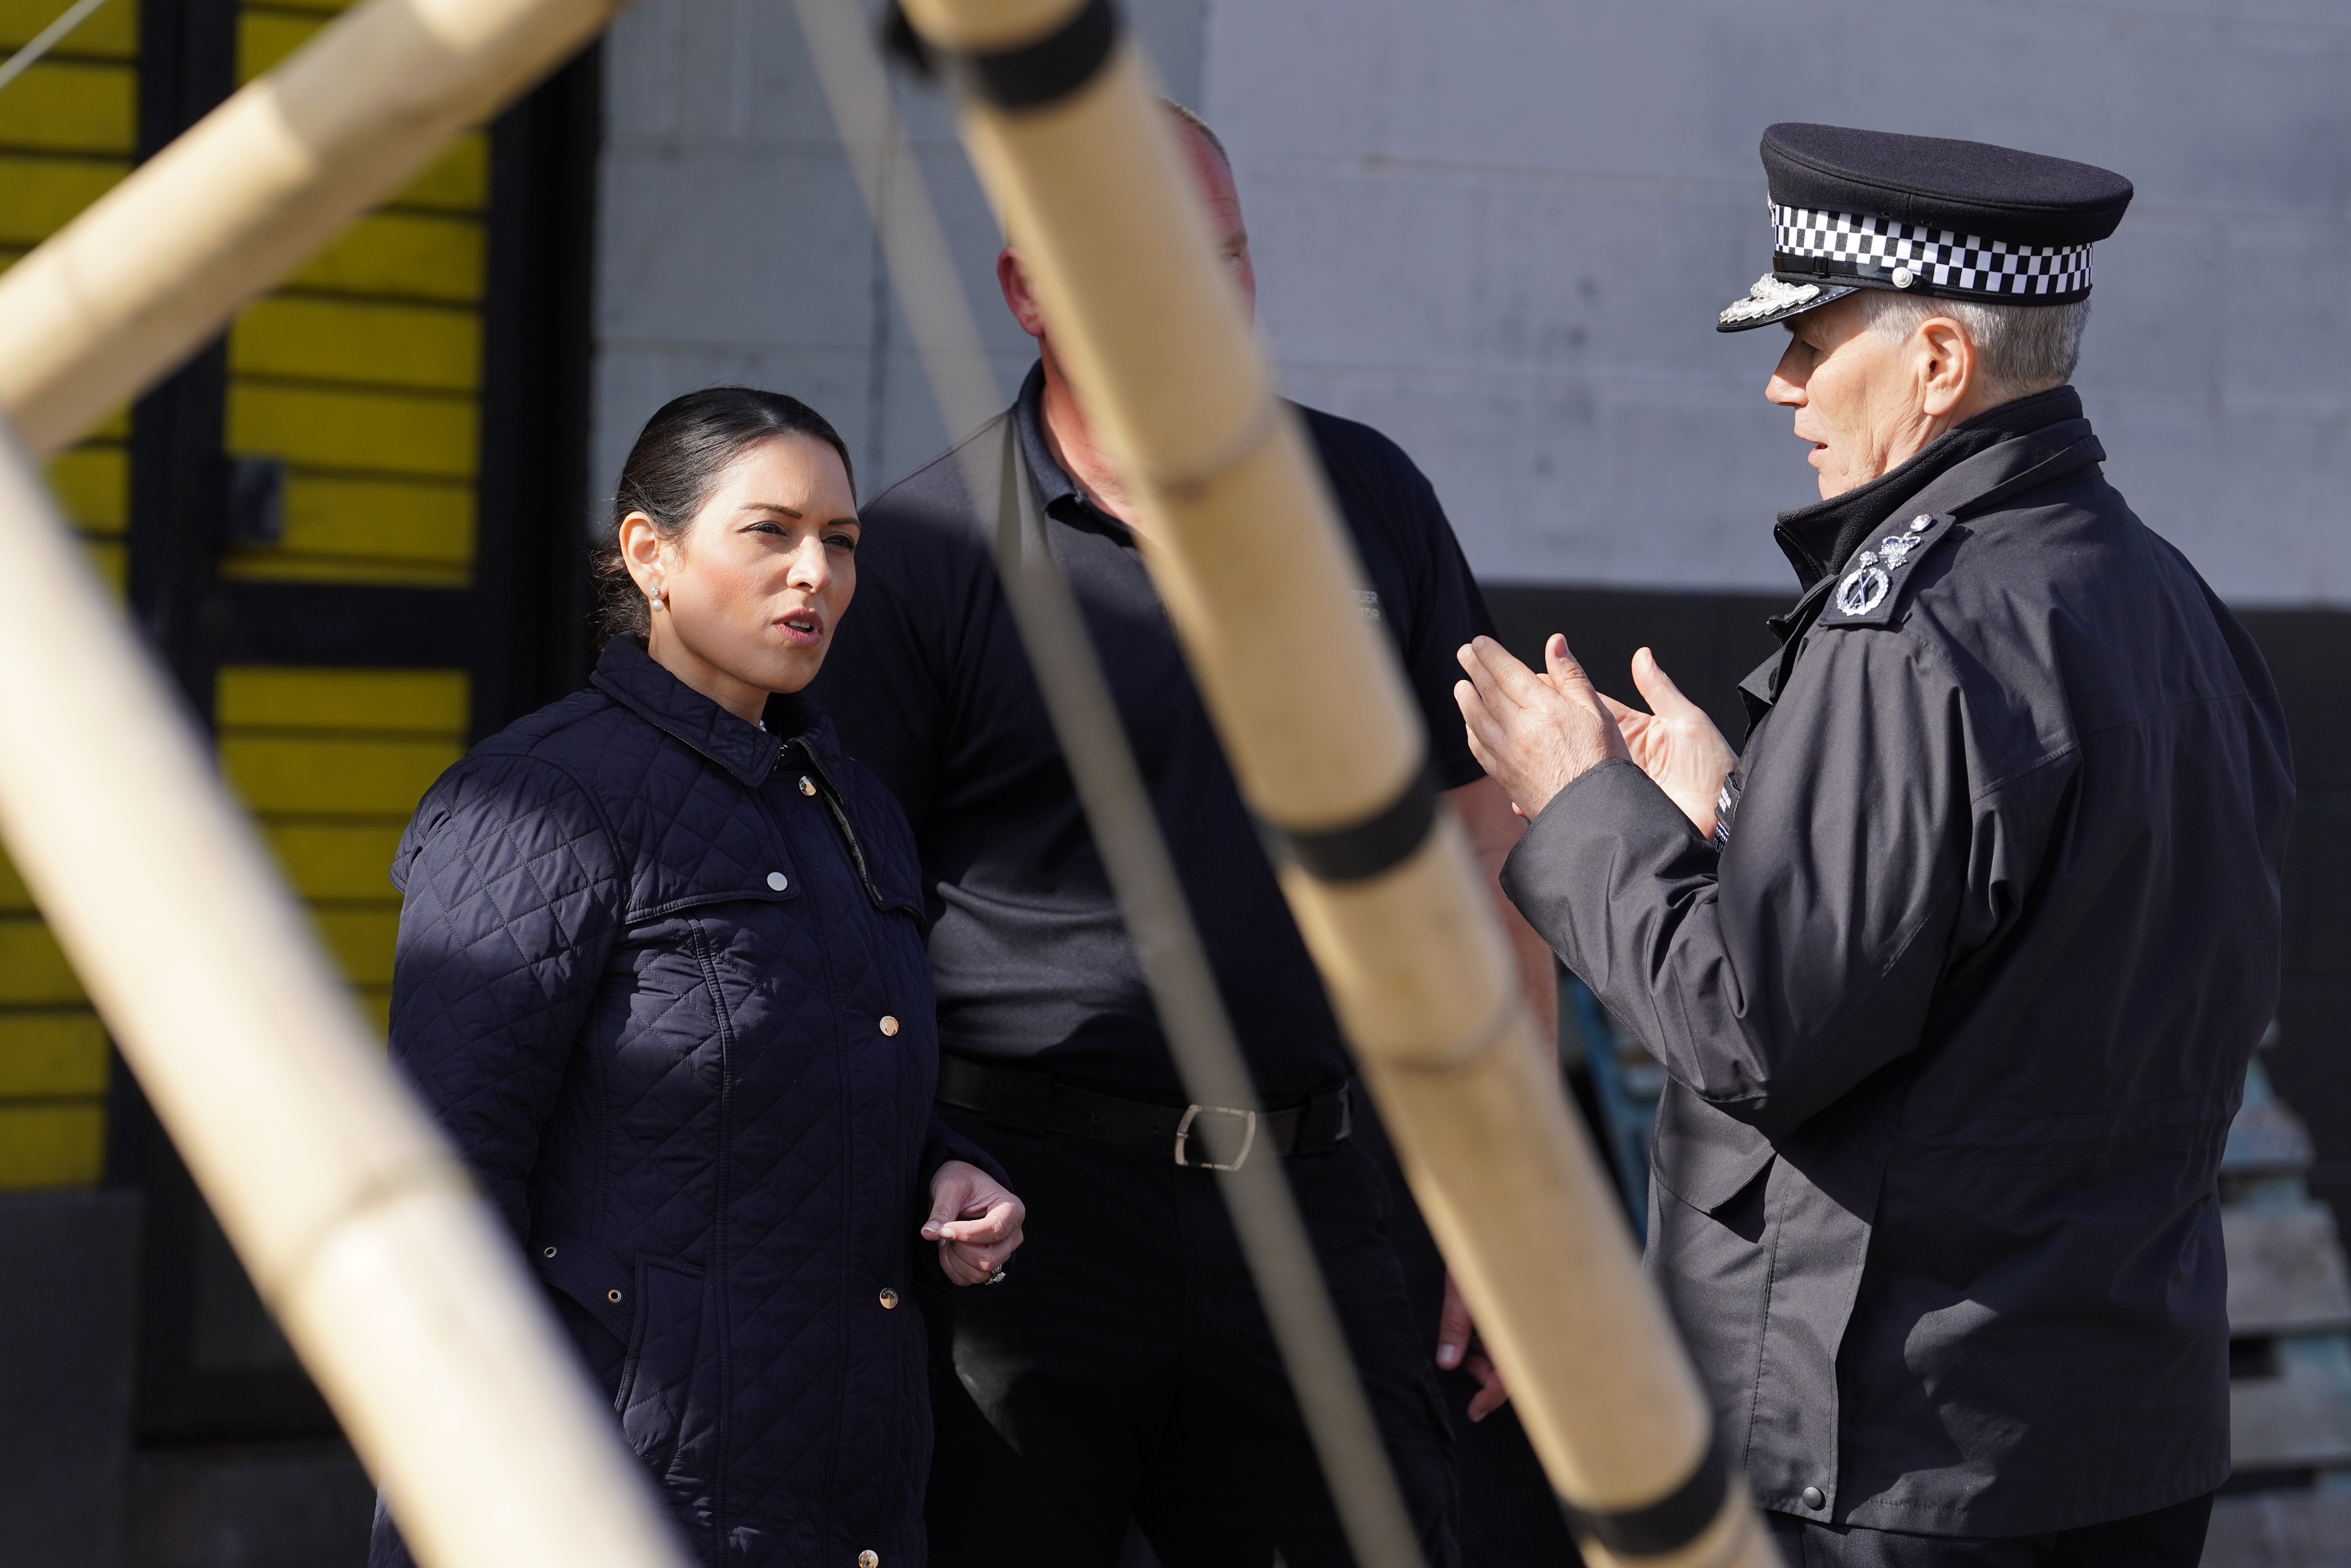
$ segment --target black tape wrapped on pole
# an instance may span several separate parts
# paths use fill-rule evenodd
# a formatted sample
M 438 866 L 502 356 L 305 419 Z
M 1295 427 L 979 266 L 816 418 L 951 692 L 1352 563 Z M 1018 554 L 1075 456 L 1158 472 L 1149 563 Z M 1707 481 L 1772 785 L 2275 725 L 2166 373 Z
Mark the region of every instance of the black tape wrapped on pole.
M 1712 1431 L 1706 1400 L 1638 1261 L 1611 1188 L 1565 1102 L 1549 1042 L 1538 1037 L 1461 826 L 1430 795 L 1424 741 L 1394 653 L 1356 609 L 1361 573 L 1297 420 L 1279 400 L 1215 254 L 1166 113 L 1106 0 L 903 0 L 921 52 L 958 88 L 965 143 L 1055 331 L 1056 349 L 1089 420 L 1120 460 L 1144 514 L 1143 549 L 1247 799 L 1276 847 L 1284 888 L 1422 1206 L 1511 1386 L 1523 1420 L 1588 1554 L 1602 1561 L 1763 1568 L 1772 1553 Z
M 922 178 L 906 153 L 881 61 L 852 0 L 798 0 L 801 21 L 948 429 L 982 429 L 958 450 L 976 514 L 998 520 L 991 544 L 1008 598 L 1187 1092 L 1197 1101 L 1185 1146 L 1189 1161 L 1215 1170 L 1355 1558 L 1367 1568 L 1421 1568 L 1423 1557 L 1278 1155 L 1256 1146 L 1259 1101 L 1091 638 L 1050 545 L 986 357 Z

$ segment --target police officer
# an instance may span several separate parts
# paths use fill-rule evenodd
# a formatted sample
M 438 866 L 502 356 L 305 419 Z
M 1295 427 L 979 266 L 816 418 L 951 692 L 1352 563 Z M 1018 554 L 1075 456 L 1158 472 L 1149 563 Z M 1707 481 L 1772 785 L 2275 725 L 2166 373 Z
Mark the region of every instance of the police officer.
M 2229 1459 L 2226 1295 L 2216 1171 L 2248 1060 L 2279 992 L 2280 873 L 2293 791 L 2281 706 L 2254 645 L 2191 566 L 2111 489 L 2071 376 L 2086 313 L 2093 244 L 2115 231 L 2133 192 L 2110 171 L 1989 145 L 1786 123 L 1762 140 L 1777 244 L 1772 272 L 1719 316 L 1725 332 L 1782 323 L 1790 339 L 1767 391 L 1810 448 L 1823 502 L 1781 516 L 1776 535 L 1805 591 L 1775 626 L 1782 649 L 1741 683 L 1750 727 L 1737 755 L 1644 652 L 1635 666 L 1646 713 L 1600 697 L 1556 636 L 1539 676 L 1484 639 L 1463 649 L 1458 699 L 1478 755 L 1532 824 L 1502 878 L 1519 909 L 1668 1068 L 1656 1135 L 1649 1264 L 1715 1397 L 1719 1428 L 1793 1563 L 2194 1565 Z

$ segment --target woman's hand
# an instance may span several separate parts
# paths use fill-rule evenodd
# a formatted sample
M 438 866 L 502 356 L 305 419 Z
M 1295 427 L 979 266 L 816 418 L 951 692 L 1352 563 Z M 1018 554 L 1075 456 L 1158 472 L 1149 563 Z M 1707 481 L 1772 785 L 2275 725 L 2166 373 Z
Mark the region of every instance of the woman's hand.
M 939 1265 L 952 1282 L 967 1286 L 991 1282 L 1021 1244 L 1026 1206 L 988 1173 L 967 1162 L 950 1159 L 940 1166 L 931 1180 L 932 1206 L 920 1234 L 938 1244 Z
M 1659 667 L 1651 650 L 1645 647 L 1635 653 L 1631 665 L 1634 682 L 1651 711 L 1644 713 L 1602 694 L 1601 698 L 1620 731 L 1634 760 L 1684 813 L 1703 837 L 1714 835 L 1719 793 L 1736 760 L 1736 754 L 1702 709 L 1687 698 Z

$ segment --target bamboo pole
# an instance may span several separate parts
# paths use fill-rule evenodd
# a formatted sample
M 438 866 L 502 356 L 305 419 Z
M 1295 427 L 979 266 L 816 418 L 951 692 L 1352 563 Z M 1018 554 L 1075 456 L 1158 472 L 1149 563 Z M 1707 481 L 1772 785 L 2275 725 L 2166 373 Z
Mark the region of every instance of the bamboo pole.
M 282 65 L 246 87 L 0 276 L 0 405 L 26 447 L 41 456 L 66 445 L 165 375 L 225 327 L 238 306 L 277 283 L 359 213 L 392 193 L 458 133 L 477 124 L 598 35 L 623 0 L 365 0 Z
M 0 620 L 0 723 L 15 740 L 0 755 L 0 835 L 257 1287 L 393 1506 L 415 1556 L 434 1568 L 682 1568 L 673 1528 L 554 1323 L 512 1240 L 479 1200 L 453 1152 L 394 1076 L 175 700 L 70 540 L 32 464 L 170 369 L 358 212 L 389 193 L 443 146 L 595 35 L 616 7 L 607 0 L 368 0 L 278 70 L 251 84 L 0 279 L 0 409 L 25 421 L 24 441 L 0 420 L 0 544 L 14 569 L 15 612 Z
M 1008 422 L 996 440 L 966 440 L 957 448 L 967 488 L 983 515 L 994 509 L 996 567 L 1144 974 L 1182 1083 L 1196 1103 L 1256 1122 L 1258 1096 L 1080 607 L 1052 553 L 1011 445 Z M 1260 1154 L 1218 1168 L 1217 1179 L 1357 1568 L 1426 1568 L 1426 1560 L 1280 1159 Z M 1002 400 L 924 177 L 903 132 L 873 30 L 853 0 L 796 0 L 804 33 L 946 429 L 977 431 L 1001 414 Z
M 1020 248 L 1081 400 L 1138 486 L 1148 524 L 1141 543 L 1250 805 L 1291 851 L 1281 880 L 1423 1207 L 1465 1292 L 1588 1555 L 1602 1562 L 1763 1568 L 1774 1560 L 1740 1484 L 1712 1441 L 1706 1400 L 1636 1258 L 1614 1194 L 1564 1101 L 1550 1044 L 1537 1036 L 1460 826 L 1429 800 L 1417 723 L 1394 659 L 1348 592 L 1363 579 L 1297 421 L 1274 398 L 1268 372 L 1217 265 L 1165 111 L 1103 0 L 904 0 L 908 18 L 962 89 L 964 138 L 1008 234 Z
M 11 613 L 0 618 L 0 836 L 257 1287 L 393 1506 L 419 1561 L 437 1568 L 680 1568 L 667 1521 L 602 1401 L 591 1392 L 505 1229 L 475 1194 L 454 1153 L 396 1078 L 162 676 L 141 651 L 54 508 L 29 458 L 0 421 L 0 553 L 11 563 Z

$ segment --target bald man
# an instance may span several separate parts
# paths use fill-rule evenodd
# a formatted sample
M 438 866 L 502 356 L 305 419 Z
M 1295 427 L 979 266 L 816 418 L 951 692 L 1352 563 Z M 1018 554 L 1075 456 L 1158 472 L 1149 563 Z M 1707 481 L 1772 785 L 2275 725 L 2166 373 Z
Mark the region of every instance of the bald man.
M 859 599 L 812 693 L 841 727 L 846 748 L 892 785 L 910 815 L 924 858 L 939 998 L 945 1114 L 1001 1158 L 1031 1210 L 1020 1267 L 969 1303 L 935 1304 L 934 1375 L 940 1426 L 931 1519 L 940 1563 L 1116 1563 L 1132 1519 L 1169 1568 L 1283 1562 L 1301 1568 L 1351 1560 L 1213 1177 L 1177 1134 L 1189 1106 L 988 556 L 996 518 L 967 495 L 957 449 L 892 488 L 865 508 Z M 1340 1033 L 1137 548 L 1148 522 L 1078 405 L 1016 248 L 998 262 L 1005 302 L 1040 353 L 1013 408 L 970 439 L 989 460 L 1023 468 L 1019 524 L 1050 541 L 1088 622 L 1266 1111 L 1248 1158 L 1284 1160 L 1430 1563 L 1458 1563 L 1453 1442 L 1433 1361 L 1479 1378 L 1468 1413 L 1480 1417 L 1503 1398 L 1458 1308 L 1445 1314 L 1434 1358 L 1388 1227 L 1392 1205 L 1407 1205 L 1354 1135 L 1367 1121 Z M 1395 443 L 1363 425 L 1301 409 L 1367 576 L 1362 610 L 1390 634 L 1429 727 L 1432 766 L 1495 873 L 1524 826 L 1468 752 L 1452 697 L 1454 648 L 1490 628 L 1484 605 L 1430 484 Z M 1253 308 L 1254 277 L 1238 196 L 1222 146 L 1195 115 L 1171 105 L 1239 302 Z M 1555 1014 L 1551 954 L 1514 914 L 1531 995 Z

